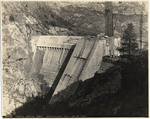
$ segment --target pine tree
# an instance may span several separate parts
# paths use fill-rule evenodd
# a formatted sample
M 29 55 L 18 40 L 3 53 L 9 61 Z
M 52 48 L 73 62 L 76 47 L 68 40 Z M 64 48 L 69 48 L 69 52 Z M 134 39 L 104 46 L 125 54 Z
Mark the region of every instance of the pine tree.
M 126 55 L 127 53 L 130 58 L 131 54 L 134 54 L 138 49 L 138 45 L 136 39 L 136 35 L 134 31 L 134 27 L 132 23 L 129 23 L 123 34 L 121 46 L 120 50 L 119 48 L 120 52 L 122 52 L 124 56 L 125 53 Z

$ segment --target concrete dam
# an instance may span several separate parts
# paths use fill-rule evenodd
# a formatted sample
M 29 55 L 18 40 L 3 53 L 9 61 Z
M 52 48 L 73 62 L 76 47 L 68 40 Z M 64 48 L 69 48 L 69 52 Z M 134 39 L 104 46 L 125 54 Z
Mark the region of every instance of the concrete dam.
M 49 103 L 53 103 L 58 100 L 54 97 L 57 95 L 63 93 L 61 96 L 63 96 L 63 98 L 67 98 L 74 93 L 78 84 L 77 82 L 80 80 L 84 81 L 85 80 L 93 77 L 94 75 L 99 69 L 101 65 L 102 57 L 107 54 L 106 51 L 106 39 L 102 39 L 97 37 L 85 36 L 87 37 L 75 36 L 38 36 L 31 38 L 34 43 L 34 47 L 33 49 L 35 53 L 34 55 L 34 59 L 33 64 L 31 70 L 31 75 L 32 77 L 41 75 L 48 84 L 49 86 L 52 90 L 52 94 L 51 92 L 52 97 Z M 69 87 L 68 91 L 63 92 L 63 90 Z M 70 85 L 74 83 L 76 83 L 77 84 L 72 86 Z

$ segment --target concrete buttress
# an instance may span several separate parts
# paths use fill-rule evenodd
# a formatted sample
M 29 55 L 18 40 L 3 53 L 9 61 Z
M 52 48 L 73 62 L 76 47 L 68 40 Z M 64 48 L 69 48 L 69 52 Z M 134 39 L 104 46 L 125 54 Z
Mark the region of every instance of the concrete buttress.
M 83 39 L 79 40 L 71 57 L 61 78 L 54 92 L 53 96 L 50 101 L 50 104 L 54 103 L 55 101 L 59 100 L 59 96 L 56 95 L 60 94 L 60 97 L 65 99 L 67 98 L 75 92 L 78 85 L 78 81 L 81 80 L 85 80 L 89 78 L 93 77 L 96 72 L 99 69 L 102 58 L 105 54 L 105 48 L 104 46 L 106 45 L 105 42 L 100 40 L 96 37 L 92 38 L 90 37 L 86 37 Z M 95 62 L 93 65 L 92 62 Z M 65 89 L 68 88 L 68 90 Z M 93 72 L 92 70 L 93 68 Z M 90 75 L 89 73 L 90 71 Z M 75 85 L 72 85 L 73 84 Z

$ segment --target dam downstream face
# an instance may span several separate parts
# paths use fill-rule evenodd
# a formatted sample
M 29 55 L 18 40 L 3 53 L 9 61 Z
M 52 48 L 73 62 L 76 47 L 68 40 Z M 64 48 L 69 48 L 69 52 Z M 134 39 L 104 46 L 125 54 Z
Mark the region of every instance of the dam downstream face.
M 56 100 L 57 94 L 59 94 L 63 91 L 63 97 L 66 98 L 73 94 L 75 92 L 76 88 L 78 85 L 78 83 L 72 87 L 71 85 L 79 81 L 80 80 L 84 81 L 85 80 L 93 77 L 100 67 L 102 58 L 105 54 L 105 50 L 106 44 L 105 40 L 98 39 L 97 37 L 78 37 L 74 36 L 69 38 L 68 37 L 52 36 L 44 38 L 44 36 L 41 37 L 43 38 L 39 38 L 39 44 L 37 44 L 36 51 L 34 56 L 34 60 L 31 71 L 32 77 L 40 76 L 41 79 L 38 80 L 45 80 L 51 89 L 51 91 L 47 94 L 50 101 L 49 103 L 52 103 L 58 100 L 59 100 L 59 96 Z M 64 90 L 67 88 L 68 89 L 64 92 L 63 90 Z

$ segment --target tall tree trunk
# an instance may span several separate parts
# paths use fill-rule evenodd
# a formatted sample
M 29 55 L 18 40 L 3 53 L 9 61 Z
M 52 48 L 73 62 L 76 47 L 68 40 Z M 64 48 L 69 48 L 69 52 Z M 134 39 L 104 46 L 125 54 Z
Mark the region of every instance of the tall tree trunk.
M 130 59 L 131 51 L 131 38 L 129 38 L 129 57 Z

